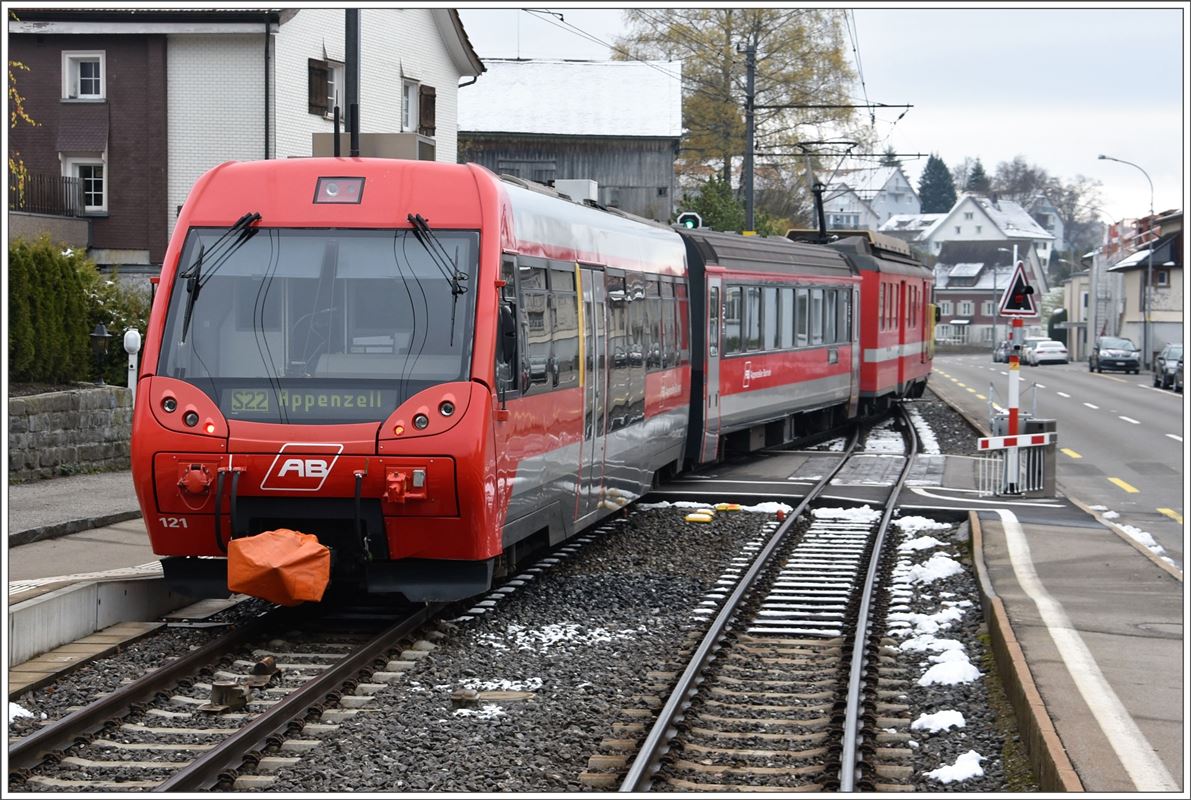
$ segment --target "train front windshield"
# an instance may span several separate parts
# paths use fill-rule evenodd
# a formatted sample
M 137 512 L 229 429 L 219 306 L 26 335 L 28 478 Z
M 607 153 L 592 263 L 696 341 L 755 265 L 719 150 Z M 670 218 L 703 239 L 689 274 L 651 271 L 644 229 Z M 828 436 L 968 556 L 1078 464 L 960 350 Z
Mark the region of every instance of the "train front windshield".
M 208 393 L 228 419 L 276 423 L 327 424 L 384 420 L 403 400 L 435 384 L 466 379 L 470 360 L 479 237 L 477 232 L 437 231 L 424 244 L 409 230 L 322 230 L 261 228 L 242 241 L 239 231 L 227 236 L 227 229 L 191 229 L 185 245 L 170 299 L 158 374 L 185 380 Z

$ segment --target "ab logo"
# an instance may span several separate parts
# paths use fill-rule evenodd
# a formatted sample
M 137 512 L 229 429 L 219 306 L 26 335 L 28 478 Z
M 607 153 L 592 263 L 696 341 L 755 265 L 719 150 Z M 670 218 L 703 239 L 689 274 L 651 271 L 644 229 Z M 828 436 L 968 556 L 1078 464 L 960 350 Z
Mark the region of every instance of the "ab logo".
M 267 491 L 301 491 L 310 492 L 319 491 L 330 474 L 343 448 L 341 443 L 286 443 L 280 449 L 266 473 L 260 488 Z

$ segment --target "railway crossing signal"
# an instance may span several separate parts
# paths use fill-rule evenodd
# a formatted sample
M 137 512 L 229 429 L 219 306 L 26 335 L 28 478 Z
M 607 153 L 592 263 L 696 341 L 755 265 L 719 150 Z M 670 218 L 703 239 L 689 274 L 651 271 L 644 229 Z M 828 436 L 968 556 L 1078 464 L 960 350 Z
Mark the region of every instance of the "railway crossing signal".
M 1000 301 L 999 314 L 1005 316 L 1037 316 L 1038 312 L 1034 299 L 1034 288 L 1026 282 L 1024 271 L 1024 263 L 1019 260 L 1016 265 L 1012 278 Z
M 677 223 L 685 228 L 692 229 L 702 227 L 702 220 L 700 215 L 695 212 L 683 212 L 677 216 Z

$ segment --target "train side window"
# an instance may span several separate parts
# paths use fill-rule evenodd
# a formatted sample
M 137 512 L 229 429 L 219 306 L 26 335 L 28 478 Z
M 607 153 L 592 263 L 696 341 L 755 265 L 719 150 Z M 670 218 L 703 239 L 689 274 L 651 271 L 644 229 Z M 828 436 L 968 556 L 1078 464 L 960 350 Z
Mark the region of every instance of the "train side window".
M 743 352 L 741 320 L 742 314 L 742 288 L 738 286 L 729 286 L 725 288 L 723 346 L 726 356 Z
M 578 308 L 578 296 L 576 292 L 575 269 L 573 262 L 552 262 L 549 271 L 550 295 L 550 314 L 552 345 L 547 369 L 550 387 L 555 388 L 568 388 L 578 385 L 579 341 Z
M 781 323 L 778 308 L 778 287 L 762 287 L 762 340 L 761 349 L 767 351 L 777 350 L 778 345 L 778 331 Z
M 498 391 L 503 399 L 509 393 L 519 393 L 521 389 L 520 382 L 518 344 L 520 326 L 518 322 L 518 305 L 516 287 L 516 262 L 514 256 L 506 255 L 502 257 L 501 278 L 505 285 L 500 289 L 498 338 L 496 350 L 496 379 Z
M 791 349 L 794 345 L 794 288 L 783 287 L 779 291 L 779 337 L 778 346 L 782 349 Z
M 879 330 L 883 331 L 886 327 L 886 311 L 887 307 L 886 300 L 886 285 L 883 283 L 879 283 L 879 295 L 878 324 Z
M 817 345 L 822 344 L 823 338 L 823 290 L 817 288 L 811 290 L 811 308 L 810 312 L 811 334 L 811 345 Z
M 528 372 L 528 386 L 524 394 L 529 395 L 540 393 L 549 389 L 553 379 L 551 359 L 552 338 L 548 315 L 549 309 L 549 294 L 546 290 L 546 268 L 538 266 L 529 266 L 519 263 L 519 272 L 521 280 L 523 320 L 525 333 L 526 368 Z
M 836 305 L 835 300 L 836 290 L 827 288 L 824 292 L 824 302 L 823 309 L 824 313 L 823 336 L 823 342 L 826 344 L 834 344 L 836 340 L 835 336 L 836 332 L 836 323 L 835 319 L 836 311 Z
M 675 283 L 675 295 L 676 317 L 679 357 L 679 365 L 688 364 L 690 360 L 689 315 L 689 308 L 685 283 L 680 280 Z
M 551 294 L 551 312 L 553 321 L 551 378 L 554 388 L 569 388 L 578 385 L 579 344 L 578 307 L 578 298 L 576 293 L 556 292 Z
M 796 308 L 795 312 L 796 332 L 796 343 L 798 347 L 806 347 L 809 342 L 809 290 L 804 288 L 798 288 L 796 295 Z
M 655 370 L 661 367 L 662 359 L 663 338 L 661 327 L 661 302 L 658 278 L 649 278 L 646 282 L 646 296 L 644 304 L 646 318 L 645 325 L 645 362 L 647 370 Z
M 676 309 L 673 284 L 669 282 L 662 282 L 660 286 L 661 294 L 661 317 L 662 329 L 661 352 L 663 368 L 670 368 L 676 366 L 679 361 L 676 323 L 675 325 Z
M 747 286 L 745 290 L 745 351 L 760 351 L 761 343 L 761 288 L 757 286 Z
M 837 292 L 837 341 L 842 343 L 851 342 L 851 331 L 850 300 L 851 290 L 847 289 L 843 289 Z

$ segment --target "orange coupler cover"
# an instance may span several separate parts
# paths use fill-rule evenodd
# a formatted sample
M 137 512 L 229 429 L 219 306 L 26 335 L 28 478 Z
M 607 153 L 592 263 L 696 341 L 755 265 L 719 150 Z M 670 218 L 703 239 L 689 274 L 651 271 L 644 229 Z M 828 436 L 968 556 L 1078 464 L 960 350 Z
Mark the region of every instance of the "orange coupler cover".
M 331 554 L 327 547 L 319 543 L 316 536 L 287 529 L 279 529 L 248 537 L 233 539 L 228 543 L 228 587 L 230 591 L 257 597 L 285 606 L 293 606 L 305 601 L 320 601 L 329 582 Z

